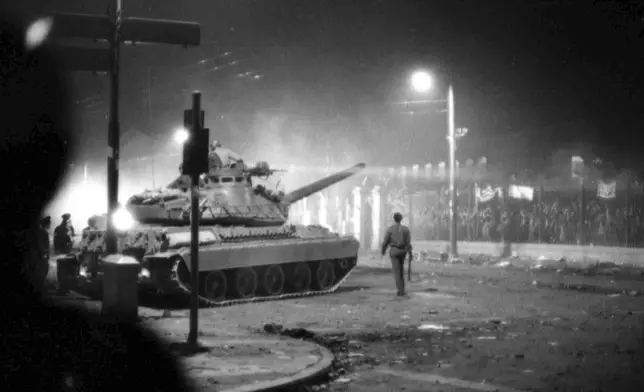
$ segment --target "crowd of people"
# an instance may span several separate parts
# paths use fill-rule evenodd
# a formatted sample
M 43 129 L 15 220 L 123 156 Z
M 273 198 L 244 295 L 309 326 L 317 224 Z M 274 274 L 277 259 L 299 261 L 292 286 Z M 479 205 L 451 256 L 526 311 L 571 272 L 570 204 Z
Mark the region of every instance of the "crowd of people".
M 538 203 L 517 202 L 507 206 L 495 202 L 483 204 L 473 208 L 458 206 L 459 218 L 458 227 L 459 237 L 469 241 L 499 241 L 505 239 L 516 242 L 575 244 L 582 240 L 581 220 L 578 202 L 558 200 L 548 203 L 544 203 L 543 214 Z M 644 220 L 644 210 L 639 203 L 632 203 L 628 207 L 598 200 L 591 200 L 586 203 L 583 230 L 583 243 L 596 245 L 637 247 L 644 246 L 644 228 L 641 224 Z M 449 236 L 450 211 L 448 206 L 428 208 L 419 221 L 414 223 L 415 229 L 420 231 L 420 235 L 429 240 L 447 240 Z

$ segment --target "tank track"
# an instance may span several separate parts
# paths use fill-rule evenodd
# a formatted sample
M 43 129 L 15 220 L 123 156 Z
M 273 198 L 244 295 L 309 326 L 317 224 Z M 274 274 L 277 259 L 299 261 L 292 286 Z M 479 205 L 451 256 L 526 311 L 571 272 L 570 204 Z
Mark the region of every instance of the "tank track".
M 212 300 L 199 294 L 199 298 L 200 306 L 211 307 L 223 307 L 239 305 L 251 303 L 256 303 L 288 299 L 318 296 L 329 294 L 334 292 L 341 286 L 351 273 L 357 264 L 357 256 L 350 259 L 352 265 L 344 276 L 336 280 L 331 288 L 323 290 L 309 290 L 293 293 L 286 293 L 278 295 L 266 296 L 256 296 L 248 298 L 241 298 L 217 301 Z M 179 278 L 181 274 L 179 269 L 184 261 L 180 260 L 173 265 L 173 277 L 178 287 L 188 296 L 192 293 L 190 286 Z M 301 262 L 304 263 L 316 263 L 314 262 Z

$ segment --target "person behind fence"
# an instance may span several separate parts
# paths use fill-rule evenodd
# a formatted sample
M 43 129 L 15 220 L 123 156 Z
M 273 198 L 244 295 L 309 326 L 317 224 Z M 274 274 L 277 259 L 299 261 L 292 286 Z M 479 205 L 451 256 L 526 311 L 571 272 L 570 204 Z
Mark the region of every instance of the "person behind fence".
M 412 255 L 411 235 L 409 228 L 401 224 L 403 217 L 401 213 L 396 212 L 393 217 L 395 223 L 386 230 L 384 240 L 382 244 L 381 253 L 384 258 L 388 247 L 397 289 L 397 296 L 406 296 L 404 278 L 404 264 L 406 256 L 408 253 L 411 261 Z

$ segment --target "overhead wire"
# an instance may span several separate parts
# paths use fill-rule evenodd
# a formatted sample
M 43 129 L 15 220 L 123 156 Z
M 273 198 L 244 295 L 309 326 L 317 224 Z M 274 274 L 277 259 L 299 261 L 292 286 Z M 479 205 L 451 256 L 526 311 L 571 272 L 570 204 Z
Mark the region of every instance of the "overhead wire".
M 220 71 L 237 66 L 246 59 L 244 57 L 232 57 L 234 53 L 243 52 L 243 47 L 235 51 L 229 51 L 194 62 L 150 77 L 155 86 L 155 98 L 162 99 L 170 93 L 167 89 L 168 85 L 175 84 L 177 79 L 174 75 L 183 77 L 181 79 L 193 78 L 202 75 Z M 85 102 L 84 108 L 80 109 L 85 111 L 91 115 L 102 112 L 107 116 L 107 92 L 78 100 L 77 104 Z M 144 94 L 149 90 L 148 80 L 139 82 L 137 87 L 131 89 L 120 97 L 126 99 Z M 128 127 L 122 134 L 122 138 L 126 139 L 133 133 L 141 134 L 152 138 L 156 137 L 142 129 Z M 249 77 L 255 80 L 260 79 L 261 73 L 257 71 L 245 71 L 236 74 L 237 77 Z M 209 64 L 216 60 L 227 59 L 231 57 L 233 58 L 224 63 Z M 197 67 L 203 67 L 200 69 L 194 69 Z
M 233 51 L 228 51 L 222 54 L 197 61 L 190 64 L 163 73 L 151 78 L 155 86 L 156 98 L 160 97 L 167 96 L 168 91 L 164 91 L 169 85 L 177 82 L 177 79 L 172 77 L 174 75 L 180 75 L 184 78 L 190 78 L 209 73 L 220 71 L 230 67 L 236 66 L 240 63 L 240 59 L 236 58 L 223 64 L 207 64 L 215 60 L 225 58 L 232 55 Z M 97 94 L 93 102 L 85 104 L 83 110 L 87 111 L 90 115 L 100 113 L 106 114 L 107 108 L 107 100 L 100 97 L 106 97 L 107 93 Z M 141 82 L 137 88 L 131 89 L 126 93 L 122 95 L 121 99 L 127 99 L 135 96 L 139 96 L 147 91 L 147 82 L 145 85 Z M 130 132 L 129 128 L 123 133 L 123 137 L 127 138 Z M 195 69 L 193 68 L 208 65 L 205 69 Z M 141 130 L 137 133 L 142 133 L 148 136 L 153 136 Z M 185 71 L 191 69 L 194 69 L 191 73 Z
M 214 67 L 198 72 L 194 73 L 189 77 L 194 77 L 202 74 L 214 71 Z M 154 96 L 164 98 L 162 97 L 168 93 L 164 93 L 158 91 L 164 87 L 155 86 L 156 95 Z M 153 136 L 143 130 L 139 130 L 138 132 L 152 137 Z M 130 132 L 129 133 L 130 127 L 123 134 L 124 138 L 128 136 Z M 215 67 L 219 69 L 228 66 L 228 64 L 225 64 Z M 94 113 L 103 110 L 100 108 L 92 109 Z M 165 83 L 166 86 L 172 82 L 168 81 L 169 82 Z M 134 95 L 134 92 L 131 94 L 130 95 Z
M 233 67 L 239 64 L 239 60 L 237 60 L 224 64 L 222 64 L 205 69 L 193 72 L 189 74 L 183 75 L 183 79 L 193 78 L 214 72 L 221 71 L 228 68 Z M 164 88 L 177 82 L 177 79 L 167 79 L 155 83 L 155 89 L 157 92 L 156 96 L 159 97 L 167 96 L 168 91 L 164 91 Z M 90 113 L 94 114 L 101 111 L 105 111 L 106 109 L 107 102 L 102 100 L 86 106 L 85 108 L 91 111 Z M 135 91 L 130 91 L 122 96 L 121 99 L 126 99 L 144 93 L 146 87 L 142 87 Z M 253 79 L 258 79 L 256 74 Z M 252 76 L 250 75 L 242 75 L 243 76 Z
M 242 51 L 246 48 L 241 48 L 235 49 L 235 52 L 231 51 L 227 51 L 204 59 L 199 60 L 190 64 L 172 68 L 172 69 L 152 77 L 152 81 L 158 80 L 163 83 L 173 76 L 178 75 L 191 76 L 196 73 L 203 73 L 204 69 L 186 73 L 189 69 L 201 66 L 215 60 L 221 59 L 230 56 L 238 51 Z M 108 92 L 104 92 L 80 99 L 76 101 L 76 105 L 83 105 L 87 108 L 91 108 L 95 106 L 107 104 L 106 103 Z M 142 92 L 145 88 L 142 83 L 139 83 L 140 87 L 135 91 L 128 91 L 121 97 L 125 97 Z M 227 64 L 221 65 L 216 65 L 205 71 L 214 70 L 227 65 L 232 62 L 228 62 Z

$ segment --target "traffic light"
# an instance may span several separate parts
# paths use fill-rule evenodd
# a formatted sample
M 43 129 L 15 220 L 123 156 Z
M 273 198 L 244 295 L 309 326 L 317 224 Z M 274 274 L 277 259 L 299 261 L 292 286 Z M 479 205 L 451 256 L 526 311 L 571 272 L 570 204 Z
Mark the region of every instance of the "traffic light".
M 182 174 L 187 175 L 198 175 L 209 172 L 209 129 L 203 128 L 205 117 L 205 113 L 202 109 L 200 112 L 200 123 L 193 127 L 193 112 L 191 108 L 184 111 L 184 127 L 188 131 L 189 137 L 183 145 L 183 157 Z

